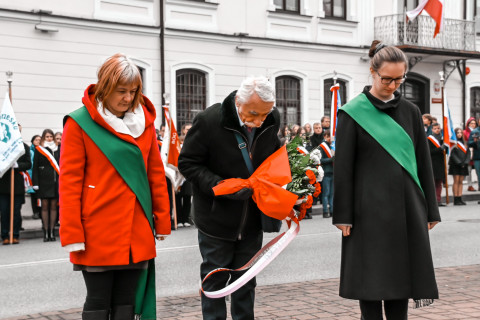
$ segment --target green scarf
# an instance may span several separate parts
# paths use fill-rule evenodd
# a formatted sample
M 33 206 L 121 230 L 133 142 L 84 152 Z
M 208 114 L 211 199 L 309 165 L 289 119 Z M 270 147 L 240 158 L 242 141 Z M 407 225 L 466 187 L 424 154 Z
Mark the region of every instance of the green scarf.
M 413 143 L 410 137 L 401 126 L 385 113 L 376 108 L 369 100 L 366 95 L 362 93 L 343 106 L 339 109 L 346 112 L 393 157 L 409 174 L 419 188 L 423 192 L 418 175 L 415 151 Z
M 137 146 L 130 143 L 119 138 L 98 124 L 93 120 L 85 107 L 82 107 L 69 114 L 69 115 L 93 141 L 115 168 L 122 178 L 134 193 L 140 203 L 154 233 L 151 192 L 149 185 L 147 174 L 142 154 L 140 150 Z M 148 260 L 148 268 L 143 270 L 137 287 L 135 313 L 141 316 L 142 319 L 156 319 L 155 273 L 154 259 Z

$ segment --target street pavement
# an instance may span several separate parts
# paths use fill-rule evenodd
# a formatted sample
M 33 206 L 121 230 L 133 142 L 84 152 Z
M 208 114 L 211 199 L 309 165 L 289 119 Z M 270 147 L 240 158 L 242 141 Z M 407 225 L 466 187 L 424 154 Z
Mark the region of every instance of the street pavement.
M 316 216 L 311 220 L 303 220 L 300 234 L 281 255 L 257 277 L 256 314 L 257 319 L 359 319 L 357 302 L 340 298 L 338 294 L 340 251 L 340 236 L 338 230 L 331 225 L 331 220 Z M 44 243 L 38 238 L 22 240 L 20 245 L 0 246 L 0 319 L 51 319 L 80 319 L 82 302 L 85 295 L 84 285 L 80 274 L 72 271 L 67 255 L 60 247 L 59 243 Z M 478 228 L 480 221 L 480 207 L 477 203 L 480 193 L 465 192 L 469 199 L 468 206 L 450 206 L 441 208 L 442 222 L 431 231 L 432 250 L 441 298 L 432 307 L 410 310 L 410 319 L 480 319 L 480 235 Z M 198 267 L 201 260 L 196 241 L 196 230 L 192 228 L 183 228 L 175 232 L 165 241 L 157 243 L 157 307 L 159 319 L 201 319 L 198 291 L 199 278 Z M 24 220 L 24 227 L 34 235 L 38 230 L 39 220 Z M 265 241 L 271 239 L 275 234 L 266 234 Z

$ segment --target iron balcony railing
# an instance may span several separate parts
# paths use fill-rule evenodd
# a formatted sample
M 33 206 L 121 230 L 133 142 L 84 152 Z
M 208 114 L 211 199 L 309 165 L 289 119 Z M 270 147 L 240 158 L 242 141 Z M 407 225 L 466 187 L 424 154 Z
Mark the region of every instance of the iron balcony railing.
M 418 16 L 415 20 L 407 22 L 405 14 L 392 15 L 375 17 L 374 26 L 374 30 L 375 38 L 390 45 L 411 45 L 432 48 L 437 48 L 451 50 L 476 51 L 475 44 L 475 21 L 448 19 L 444 19 L 444 29 L 433 39 L 436 22 L 429 16 L 423 15 Z

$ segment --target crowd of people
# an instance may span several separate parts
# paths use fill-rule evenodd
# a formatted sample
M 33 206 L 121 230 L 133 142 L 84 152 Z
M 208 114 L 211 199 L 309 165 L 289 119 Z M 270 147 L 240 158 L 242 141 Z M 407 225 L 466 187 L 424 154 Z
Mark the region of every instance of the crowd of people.
M 12 242 L 10 242 L 10 171 L 0 179 L 0 187 L 1 235 L 3 245 L 14 244 L 20 244 L 20 231 L 23 230 L 22 223 L 21 207 L 25 202 L 25 194 L 28 193 L 30 197 L 32 210 L 33 214 L 32 219 L 41 219 L 44 242 L 52 241 L 56 241 L 56 234 L 55 227 L 59 225 L 59 209 L 58 202 L 59 194 L 58 187 L 60 152 L 62 136 L 62 132 L 58 132 L 54 133 L 51 129 L 45 129 L 41 135 L 35 135 L 31 138 L 31 142 L 30 146 L 24 143 L 25 151 L 24 155 L 19 158 L 14 166 L 14 212 L 13 235 Z

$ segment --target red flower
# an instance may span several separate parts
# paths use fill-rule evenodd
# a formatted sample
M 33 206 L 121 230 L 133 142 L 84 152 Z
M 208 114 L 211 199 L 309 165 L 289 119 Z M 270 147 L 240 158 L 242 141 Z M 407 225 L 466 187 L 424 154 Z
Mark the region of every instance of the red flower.
M 309 170 L 307 170 L 306 172 L 306 176 L 307 175 L 309 179 L 309 183 L 312 184 L 314 184 L 316 181 L 316 177 L 313 171 Z
M 306 209 L 307 209 L 305 205 L 305 203 L 302 203 L 299 208 L 298 222 L 299 221 L 300 221 L 305 217 L 306 213 Z
M 313 199 L 312 195 L 308 195 L 307 197 L 306 206 L 305 206 L 307 209 L 312 207 L 313 203 Z
M 321 185 L 318 181 L 314 186 L 315 186 L 315 192 L 313 193 L 313 197 L 318 197 L 320 195 L 321 191 Z

